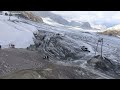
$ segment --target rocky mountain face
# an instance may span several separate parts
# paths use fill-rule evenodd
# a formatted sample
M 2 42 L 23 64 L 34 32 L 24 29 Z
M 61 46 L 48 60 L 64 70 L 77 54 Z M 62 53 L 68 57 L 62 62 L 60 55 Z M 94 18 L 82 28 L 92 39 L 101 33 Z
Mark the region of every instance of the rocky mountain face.
M 49 11 L 32 11 L 33 13 L 37 15 L 45 18 L 46 17 L 48 17 L 54 21 L 60 24 L 70 26 L 77 26 L 84 29 L 92 29 L 91 24 L 90 26 L 89 22 L 84 22 L 80 23 L 75 21 L 72 21 L 70 22 L 65 19 L 61 16 L 53 13 Z
M 69 25 L 73 26 L 77 26 L 83 29 L 92 29 L 92 28 L 89 22 L 80 22 L 73 21 L 69 22 Z
M 112 36 L 120 36 L 120 30 L 107 30 L 105 31 L 100 33 L 102 34 Z
M 69 22 L 62 17 L 63 16 L 57 15 L 49 11 L 33 11 L 31 12 L 38 16 L 44 17 L 48 17 L 56 22 L 60 24 L 67 25 L 69 25 Z
M 119 24 L 114 26 L 113 26 L 106 29 L 105 31 L 101 32 L 102 34 L 112 36 L 120 36 L 120 25 Z
M 43 24 L 43 19 L 39 16 L 35 15 L 33 12 L 29 11 L 12 11 L 12 13 L 18 13 L 20 14 L 15 14 L 15 16 L 19 17 L 33 21 L 41 23 L 42 22 Z
M 80 27 L 84 29 L 92 29 L 91 25 L 87 22 L 83 22 Z

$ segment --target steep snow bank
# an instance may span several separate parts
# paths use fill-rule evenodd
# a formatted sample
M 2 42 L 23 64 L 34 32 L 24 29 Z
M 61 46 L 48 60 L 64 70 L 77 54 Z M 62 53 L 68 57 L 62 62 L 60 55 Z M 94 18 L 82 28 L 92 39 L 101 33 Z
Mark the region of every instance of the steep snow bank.
M 32 40 L 33 34 L 34 33 L 32 32 L 37 31 L 36 27 L 30 25 L 25 23 L 19 22 L 20 20 L 15 17 L 11 17 L 11 21 L 8 21 L 8 18 L 10 17 L 6 16 L 0 15 L 0 44 L 4 47 L 2 48 L 7 48 L 8 46 L 8 44 L 12 43 L 16 45 L 17 48 L 25 48 L 31 44 L 33 44 L 33 38 Z

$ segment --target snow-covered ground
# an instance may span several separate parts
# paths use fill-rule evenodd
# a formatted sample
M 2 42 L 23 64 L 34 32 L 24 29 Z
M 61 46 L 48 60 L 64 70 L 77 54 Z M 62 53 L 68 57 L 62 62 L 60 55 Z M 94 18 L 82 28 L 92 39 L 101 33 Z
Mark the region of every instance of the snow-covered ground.
M 47 17 L 45 18 L 41 18 L 43 19 L 43 23 L 44 22 L 47 24 L 54 26 L 65 26 L 63 25 L 58 23 Z
M 13 17 L 12 15 L 11 20 L 12 21 L 7 20 L 9 19 L 9 16 L 0 15 L 0 44 L 1 44 L 3 48 L 7 48 L 10 43 L 15 44 L 16 47 L 19 48 L 25 48 L 31 44 L 33 44 L 33 38 L 32 40 L 33 36 L 33 32 L 38 30 L 36 28 L 36 27 L 30 25 L 26 23 L 20 22 L 22 20 L 15 18 L 17 17 Z

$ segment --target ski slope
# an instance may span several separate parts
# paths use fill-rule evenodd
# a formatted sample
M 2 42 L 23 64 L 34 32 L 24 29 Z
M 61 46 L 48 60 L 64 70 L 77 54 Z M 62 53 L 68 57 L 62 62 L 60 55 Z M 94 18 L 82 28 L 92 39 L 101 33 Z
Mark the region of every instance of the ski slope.
M 33 32 L 38 30 L 36 28 L 35 26 L 32 26 L 26 23 L 20 22 L 22 20 L 17 19 L 17 18 L 12 16 L 11 19 L 11 21 L 7 20 L 10 18 L 8 16 L 0 15 L 0 44 L 1 44 L 3 48 L 7 48 L 10 43 L 15 44 L 16 48 L 25 48 L 31 44 L 33 44 L 33 38 L 32 40 L 33 36 Z

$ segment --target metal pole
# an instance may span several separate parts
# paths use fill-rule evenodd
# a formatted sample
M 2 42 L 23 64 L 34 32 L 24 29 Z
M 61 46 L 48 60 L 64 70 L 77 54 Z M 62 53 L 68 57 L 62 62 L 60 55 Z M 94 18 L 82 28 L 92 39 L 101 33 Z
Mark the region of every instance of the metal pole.
M 103 46 L 103 37 L 101 40 L 101 58 L 102 56 L 103 47 L 102 49 Z
M 98 46 L 98 42 L 97 41 L 97 46 L 95 51 L 95 55 L 96 55 Z

